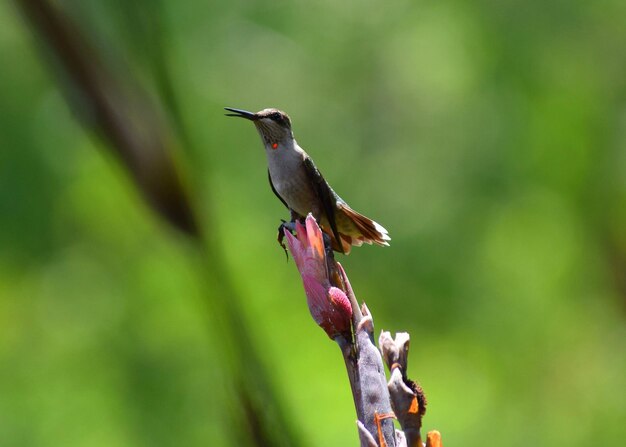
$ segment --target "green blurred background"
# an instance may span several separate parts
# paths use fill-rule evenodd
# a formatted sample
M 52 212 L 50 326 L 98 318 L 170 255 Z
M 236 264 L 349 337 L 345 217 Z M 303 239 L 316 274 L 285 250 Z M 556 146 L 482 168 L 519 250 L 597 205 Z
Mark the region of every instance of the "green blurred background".
M 307 149 L 335 190 L 355 208 L 387 226 L 393 239 L 391 248 L 364 247 L 342 260 L 360 300 L 365 300 L 374 315 L 377 330 L 408 331 L 412 337 L 409 375 L 421 383 L 429 400 L 423 428 L 441 430 L 445 446 L 622 446 L 626 435 L 626 4 L 623 0 L 477 1 L 280 1 L 178 2 L 58 1 L 99 50 L 121 61 L 147 90 L 162 95 L 152 54 L 166 67 L 182 134 L 176 157 L 208 231 L 241 298 L 247 322 L 295 429 L 307 446 L 356 445 L 355 413 L 340 352 L 309 317 L 299 276 L 275 242 L 276 226 L 288 214 L 269 189 L 262 146 L 252 125 L 223 117 L 223 105 L 254 110 L 276 106 L 290 113 L 298 142 Z M 229 399 L 213 334 L 201 310 L 206 291 L 196 246 L 153 214 L 116 158 L 75 119 L 37 40 L 13 3 L 0 2 L 0 446 L 221 446 L 229 440 L 221 412 Z

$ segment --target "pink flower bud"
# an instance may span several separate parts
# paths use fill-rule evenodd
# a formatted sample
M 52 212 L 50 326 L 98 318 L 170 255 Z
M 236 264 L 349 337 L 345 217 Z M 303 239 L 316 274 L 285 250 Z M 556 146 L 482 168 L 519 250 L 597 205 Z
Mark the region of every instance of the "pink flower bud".
M 287 244 L 302 278 L 308 305 L 311 314 L 316 323 L 323 328 L 330 338 L 334 338 L 338 335 L 350 332 L 352 312 L 351 304 L 344 291 L 332 285 L 329 276 L 322 232 L 312 215 L 308 214 L 306 221 L 306 227 L 296 222 L 296 237 L 286 231 Z

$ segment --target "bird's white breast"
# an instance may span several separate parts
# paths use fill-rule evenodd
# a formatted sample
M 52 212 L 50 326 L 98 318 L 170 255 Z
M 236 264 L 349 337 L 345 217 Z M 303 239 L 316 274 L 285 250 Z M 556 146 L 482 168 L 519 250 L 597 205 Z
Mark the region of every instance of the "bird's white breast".
M 312 211 L 312 207 L 315 202 L 315 198 L 310 181 L 304 169 L 303 161 L 306 154 L 295 142 L 292 146 L 280 146 L 278 149 L 266 148 L 269 170 L 273 185 L 278 193 L 288 205 L 292 209 L 303 216 Z

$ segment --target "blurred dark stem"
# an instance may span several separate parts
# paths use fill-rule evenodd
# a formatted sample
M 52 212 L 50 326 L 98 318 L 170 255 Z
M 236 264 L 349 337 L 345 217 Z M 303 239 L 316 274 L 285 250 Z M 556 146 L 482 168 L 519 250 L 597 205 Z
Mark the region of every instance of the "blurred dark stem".
M 181 109 L 175 90 L 170 69 L 168 40 L 172 41 L 172 37 L 166 19 L 165 6 L 163 0 L 138 0 L 130 2 L 125 0 L 116 0 L 115 3 L 121 12 L 119 17 L 128 41 L 136 46 L 133 57 L 143 58 L 154 76 L 157 91 L 165 106 L 165 110 L 172 125 L 186 148 L 191 147 L 191 142 L 186 131 Z M 151 14 L 146 14 L 146 8 L 150 8 Z
M 217 298 L 204 301 L 218 349 L 221 353 L 220 362 L 227 362 L 229 374 L 239 398 L 235 416 L 238 430 L 247 429 L 249 439 L 257 446 L 297 446 L 303 444 L 291 426 L 260 356 L 259 351 L 244 320 L 239 299 L 234 289 L 232 280 L 214 247 L 218 245 L 209 240 L 205 245 L 204 285 L 208 288 L 204 295 Z M 243 421 L 248 425 L 245 427 L 240 426 Z
M 148 101 L 135 92 L 132 96 L 105 68 L 94 49 L 89 47 L 80 30 L 46 0 L 18 0 L 18 4 L 31 24 L 33 29 L 47 44 L 67 80 L 65 91 L 69 101 L 79 99 L 80 110 L 78 116 L 85 125 L 94 130 L 102 137 L 122 160 L 149 204 L 162 216 L 181 231 L 194 236 L 199 236 L 199 227 L 192 210 L 188 195 L 184 189 L 170 154 L 166 150 L 166 145 L 172 143 L 172 138 Z M 71 98 L 76 94 L 80 98 Z
M 188 236 L 203 255 L 204 263 L 202 270 L 206 290 L 204 294 L 209 327 L 214 336 L 221 358 L 215 359 L 234 388 L 232 402 L 217 402 L 221 406 L 230 404 L 231 424 L 230 434 L 238 439 L 238 445 L 272 446 L 296 446 L 302 444 L 295 435 L 284 412 L 246 324 L 233 283 L 224 267 L 223 256 L 215 247 L 221 246 L 214 240 L 208 240 L 206 236 L 219 237 L 210 232 L 203 232 L 196 218 L 197 214 L 172 156 L 176 148 L 186 141 L 174 91 L 165 60 L 157 47 L 153 49 L 150 65 L 165 103 L 171 109 L 167 113 L 141 88 L 132 82 L 131 72 L 116 73 L 90 43 L 89 29 L 82 29 L 70 21 L 60 8 L 47 0 L 15 0 L 42 47 L 43 54 L 52 66 L 69 103 L 84 126 L 96 132 L 127 168 L 136 185 L 157 215 Z

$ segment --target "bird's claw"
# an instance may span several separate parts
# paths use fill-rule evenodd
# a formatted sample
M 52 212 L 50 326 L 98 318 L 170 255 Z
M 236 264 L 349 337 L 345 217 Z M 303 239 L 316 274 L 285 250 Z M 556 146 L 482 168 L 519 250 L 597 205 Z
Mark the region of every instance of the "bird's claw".
M 282 219 L 281 218 L 281 223 L 278 228 L 277 241 L 284 251 L 288 261 L 289 257 L 287 248 L 284 242 L 285 230 L 291 231 L 292 235 L 295 231 L 295 221 L 288 222 Z
M 292 234 L 296 234 L 296 220 L 295 218 L 289 222 L 283 219 L 282 219 L 277 231 L 277 241 L 282 248 L 285 252 L 288 261 L 289 258 L 288 251 L 287 247 L 284 242 L 285 232 L 286 230 L 291 232 Z M 329 235 L 325 233 L 322 233 L 324 245 L 325 250 L 327 258 L 334 260 L 334 256 L 331 239 Z

